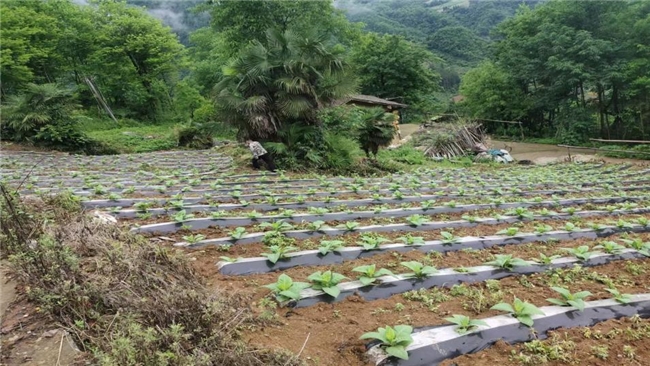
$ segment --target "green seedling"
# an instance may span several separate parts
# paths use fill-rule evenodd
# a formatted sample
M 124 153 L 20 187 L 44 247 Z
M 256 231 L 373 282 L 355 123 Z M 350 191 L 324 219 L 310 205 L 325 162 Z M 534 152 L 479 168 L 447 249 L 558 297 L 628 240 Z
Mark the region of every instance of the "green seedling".
M 650 257 L 650 242 L 644 242 L 640 239 L 638 238 L 634 238 L 636 239 L 619 239 L 629 247 L 637 251 L 645 256 Z
M 531 264 L 520 258 L 513 258 L 514 255 L 508 254 L 506 255 L 495 255 L 495 259 L 491 261 L 485 263 L 485 264 L 508 270 L 512 270 L 517 266 L 526 266 Z
M 313 231 L 314 232 L 319 231 L 326 227 L 325 224 L 325 222 L 321 220 L 317 220 L 312 222 L 307 225 L 307 230 Z
M 617 228 L 622 229 L 626 229 L 633 228 L 634 226 L 633 224 L 622 219 L 618 219 L 614 224 Z
M 286 258 L 286 254 L 292 252 L 296 251 L 297 249 L 296 247 L 290 246 L 273 245 L 269 247 L 270 253 L 263 253 L 260 255 L 267 258 L 270 262 L 274 264 L 281 259 Z
M 568 207 L 564 208 L 560 211 L 566 213 L 570 215 L 574 215 L 577 210 L 575 207 Z
M 437 272 L 436 268 L 432 266 L 428 266 L 416 261 L 411 261 L 407 262 L 401 262 L 400 264 L 405 267 L 411 270 L 412 272 L 403 274 L 408 277 L 423 278 L 433 274 Z
M 449 245 L 453 244 L 458 243 L 460 242 L 460 238 L 455 236 L 451 233 L 446 231 L 441 231 L 440 235 L 441 233 L 442 238 L 441 240 L 442 244 Z
M 519 231 L 519 228 L 517 227 L 509 227 L 509 228 L 501 230 L 496 233 L 496 235 L 501 235 L 512 236 L 516 235 Z
M 599 249 L 606 253 L 611 254 L 618 254 L 625 249 L 626 249 L 624 246 L 620 245 L 615 242 L 611 241 L 605 241 L 600 244 L 595 246 L 594 245 L 594 249 Z
M 403 242 L 406 245 L 421 245 L 425 244 L 424 238 L 422 237 L 416 237 L 412 236 L 409 232 L 406 235 L 399 237 L 399 240 Z
M 281 274 L 278 279 L 276 283 L 271 284 L 262 286 L 271 290 L 279 302 L 284 302 L 290 300 L 300 300 L 301 297 L 300 292 L 305 289 L 309 287 L 309 283 L 299 282 L 294 282 L 290 277 L 285 274 Z
M 561 250 L 565 251 L 571 254 L 577 258 L 583 261 L 587 260 L 591 257 L 598 253 L 598 252 L 594 251 L 590 251 L 590 250 L 589 246 L 584 245 L 574 248 L 561 248 Z
M 543 224 L 542 224 L 535 226 L 535 233 L 538 234 L 543 234 L 552 231 L 553 229 L 551 226 Z
M 394 274 L 390 270 L 383 268 L 377 270 L 375 263 L 370 265 L 366 265 L 357 267 L 352 269 L 352 271 L 360 273 L 358 280 L 365 286 L 369 285 L 375 282 L 379 277 L 388 275 L 392 276 Z
M 142 212 L 147 212 L 153 205 L 153 203 L 152 202 L 144 201 L 140 201 L 142 202 L 138 202 L 133 205 L 136 210 Z
M 340 240 L 324 240 L 320 242 L 320 245 L 318 249 L 319 253 L 324 256 L 331 252 L 339 252 L 339 250 L 345 247 L 345 242 Z
M 295 212 L 295 210 L 287 209 L 282 209 L 279 214 L 281 216 L 287 218 L 291 218 L 294 216 Z
M 247 233 L 245 228 L 243 227 L 238 227 L 228 233 L 231 238 L 237 240 L 242 239 Z
M 477 222 L 479 218 L 477 216 L 467 215 L 463 215 L 461 218 L 471 223 L 475 223 Z
M 184 210 L 182 210 L 178 212 L 171 216 L 174 221 L 178 223 L 186 221 L 195 217 L 194 216 L 193 214 L 189 214 Z
M 403 325 L 398 325 L 393 328 L 389 326 L 383 328 L 379 327 L 377 332 L 371 332 L 363 334 L 359 339 L 375 339 L 381 341 L 381 348 L 389 355 L 401 359 L 408 360 L 408 353 L 406 349 L 413 341 L 411 334 L 413 329 L 411 326 Z
M 312 274 L 307 278 L 312 284 L 312 288 L 316 290 L 321 290 L 325 293 L 333 297 L 333 298 L 337 298 L 340 294 L 340 288 L 337 286 L 340 282 L 347 278 L 341 274 L 330 271 L 323 272 L 319 271 Z
M 258 219 L 259 218 L 263 216 L 263 214 L 258 212 L 255 210 L 251 211 L 246 213 L 246 217 L 252 220 Z
M 450 208 L 455 208 L 457 205 L 458 204 L 454 201 L 450 201 L 446 203 L 445 202 L 445 206 L 449 207 Z
M 497 310 L 507 312 L 519 320 L 519 322 L 529 327 L 532 327 L 534 322 L 532 318 L 533 315 L 546 315 L 541 310 L 531 303 L 525 302 L 515 297 L 512 305 L 507 303 L 499 303 L 490 308 L 493 310 Z
M 644 217 L 639 217 L 641 218 L 636 219 L 636 223 L 644 227 L 646 227 L 650 225 L 650 221 L 648 218 Z
M 267 229 L 271 229 L 268 231 L 279 232 L 283 232 L 288 231 L 294 229 L 294 226 L 282 220 L 277 220 L 279 221 L 271 222 L 264 222 L 259 225 L 259 228 L 263 230 Z
M 619 291 L 616 289 L 611 288 L 607 288 L 606 291 L 610 293 L 617 302 L 624 304 L 626 304 L 632 301 L 631 295 L 627 294 L 623 294 Z
M 418 227 L 422 225 L 428 221 L 428 217 L 422 215 L 416 214 L 408 217 L 406 219 L 409 224 L 414 227 Z
M 584 299 L 592 295 L 589 291 L 583 291 L 572 294 L 568 289 L 559 287 L 552 287 L 550 288 L 559 293 L 562 297 L 561 299 L 551 298 L 547 299 L 547 301 L 553 304 L 561 306 L 572 306 L 583 312 L 585 305 Z
M 182 239 L 188 243 L 190 244 L 194 244 L 203 240 L 206 238 L 205 235 L 199 234 L 191 234 L 193 235 L 183 236 L 182 235 Z
M 389 240 L 384 237 L 380 236 L 371 234 L 365 234 L 360 237 L 361 241 L 356 243 L 360 245 L 365 249 L 363 250 L 374 250 L 379 249 L 381 244 L 388 241 Z
M 434 200 L 428 200 L 426 201 L 425 201 L 420 204 L 420 208 L 421 208 L 426 211 L 427 210 L 434 208 L 435 206 L 436 201 Z
M 220 211 L 214 211 L 210 213 L 210 218 L 213 219 L 218 219 L 222 218 L 227 215 L 227 212 L 223 210 L 218 210 Z
M 564 227 L 564 230 L 570 232 L 572 232 L 579 229 L 576 225 L 570 222 L 567 222 Z
M 555 255 L 547 256 L 545 254 L 541 253 L 540 254 L 538 258 L 533 258 L 532 260 L 539 264 L 545 265 L 549 265 L 551 264 L 553 260 L 560 258 L 560 256 L 559 255 Z
M 539 211 L 538 212 L 539 215 L 546 217 L 553 216 L 557 215 L 557 212 L 546 209 L 548 208 L 544 208 Z
M 511 216 L 515 216 L 520 219 L 531 219 L 535 216 L 534 215 L 533 213 L 527 210 L 527 208 L 523 207 L 516 207 L 518 208 L 511 209 L 505 212 L 505 215 Z
M 336 226 L 336 228 L 341 229 L 343 229 L 347 231 L 353 231 L 357 229 L 360 225 L 358 222 L 351 221 L 347 221 L 345 224 L 341 224 Z
M 606 226 L 601 224 L 591 222 L 587 224 L 587 228 L 588 227 L 593 230 L 600 231 L 606 228 Z
M 464 315 L 455 314 L 449 317 L 443 319 L 447 321 L 456 325 L 455 331 L 460 334 L 465 334 L 471 331 L 480 326 L 487 326 L 487 322 L 480 320 L 474 320 L 469 317 Z
M 321 216 L 329 212 L 330 211 L 326 208 L 322 207 L 310 207 L 308 210 L 309 213 Z

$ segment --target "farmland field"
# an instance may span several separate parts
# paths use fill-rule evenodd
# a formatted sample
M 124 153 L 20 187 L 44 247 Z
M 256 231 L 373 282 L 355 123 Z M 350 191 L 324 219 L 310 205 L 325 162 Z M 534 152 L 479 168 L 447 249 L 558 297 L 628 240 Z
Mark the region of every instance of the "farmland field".
M 298 355 L 308 365 L 365 365 L 378 363 L 401 365 L 486 365 L 599 364 L 642 365 L 650 358 L 650 227 L 650 169 L 638 166 L 589 163 L 507 167 L 483 169 L 434 168 L 376 178 L 337 177 L 233 171 L 230 159 L 210 152 L 175 152 L 96 157 L 83 157 L 14 152 L 2 159 L 2 181 L 28 195 L 67 191 L 79 197 L 83 208 L 115 217 L 118 225 L 157 244 L 183 252 L 209 287 L 243 295 L 261 322 L 240 329 L 248 343 L 271 348 L 281 348 Z M 400 335 L 393 340 L 389 325 Z

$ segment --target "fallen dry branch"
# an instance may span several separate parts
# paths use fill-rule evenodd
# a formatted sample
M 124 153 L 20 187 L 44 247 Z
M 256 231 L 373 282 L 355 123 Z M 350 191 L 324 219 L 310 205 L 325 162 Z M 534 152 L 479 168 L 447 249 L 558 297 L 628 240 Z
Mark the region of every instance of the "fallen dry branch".
M 483 130 L 481 125 L 476 123 L 462 123 L 431 123 L 423 126 L 419 131 L 414 134 L 413 140 L 416 147 L 420 149 L 428 156 L 434 158 L 441 158 L 448 159 L 455 158 L 471 154 L 478 144 L 485 145 L 487 137 Z

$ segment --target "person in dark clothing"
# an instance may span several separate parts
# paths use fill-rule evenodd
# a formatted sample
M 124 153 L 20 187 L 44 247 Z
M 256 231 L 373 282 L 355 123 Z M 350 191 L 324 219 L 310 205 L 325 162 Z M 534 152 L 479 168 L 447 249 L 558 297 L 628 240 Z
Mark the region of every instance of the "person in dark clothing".
M 266 150 L 262 146 L 259 142 L 250 140 L 246 140 L 246 144 L 250 150 L 253 155 L 252 164 L 255 169 L 259 169 L 261 168 L 260 164 L 260 160 L 264 161 L 269 171 L 275 172 L 276 168 L 274 163 L 272 159 Z

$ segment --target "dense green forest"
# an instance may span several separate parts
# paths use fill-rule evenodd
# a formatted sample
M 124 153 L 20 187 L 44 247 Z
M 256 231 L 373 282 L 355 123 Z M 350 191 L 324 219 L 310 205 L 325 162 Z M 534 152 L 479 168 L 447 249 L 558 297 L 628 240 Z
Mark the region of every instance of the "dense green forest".
M 404 121 L 416 123 L 436 113 L 453 112 L 481 119 L 522 120 L 528 136 L 555 137 L 566 142 L 581 142 L 590 137 L 618 138 L 647 137 L 649 132 L 650 8 L 647 2 L 492 1 L 352 0 L 295 1 L 144 0 L 2 0 L 1 63 L 2 138 L 66 150 L 96 153 L 157 150 L 176 146 L 209 147 L 213 136 L 252 137 L 265 141 L 285 165 L 327 168 L 352 166 L 352 150 L 368 150 L 361 141 L 380 140 L 386 130 L 366 128 L 373 119 L 380 127 L 382 118 L 372 111 L 331 106 L 349 94 L 362 93 L 401 101 L 409 105 Z M 459 92 L 466 98 L 461 104 L 451 105 L 448 97 Z

